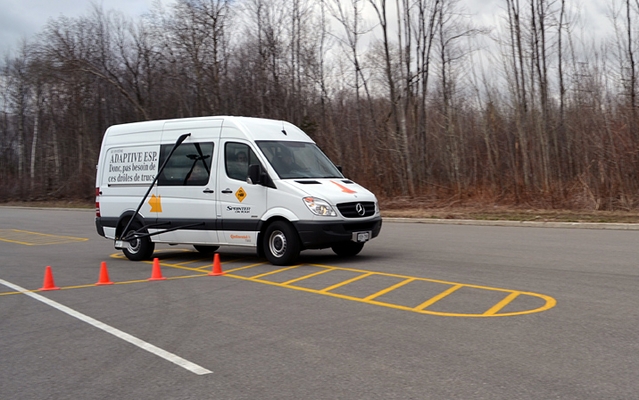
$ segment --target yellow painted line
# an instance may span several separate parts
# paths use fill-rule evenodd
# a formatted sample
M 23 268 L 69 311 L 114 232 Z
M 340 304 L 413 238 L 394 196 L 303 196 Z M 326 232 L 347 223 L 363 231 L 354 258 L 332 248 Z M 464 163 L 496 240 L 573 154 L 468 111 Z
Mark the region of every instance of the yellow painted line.
M 316 276 L 329 272 L 333 271 L 335 270 L 331 268 L 327 268 L 321 270 L 317 272 L 311 273 L 298 278 L 292 279 L 288 281 L 282 283 L 282 285 L 288 285 Z
M 416 278 L 409 278 L 407 279 L 380 291 L 364 298 L 363 300 L 367 301 L 372 300 L 382 295 L 390 292 L 411 282 L 415 281 Z
M 262 277 L 271 275 L 288 270 L 295 269 L 293 268 L 298 268 L 301 264 L 299 265 L 292 266 L 290 267 L 282 268 L 272 271 L 253 276 L 250 278 L 257 279 L 262 278 Z
M 430 315 L 460 317 L 495 317 L 525 315 L 545 311 L 552 308 L 556 305 L 556 300 L 549 296 L 531 292 L 515 291 L 507 289 L 460 283 L 424 278 L 420 278 L 388 273 L 380 273 L 341 267 L 326 266 L 318 264 L 308 264 L 320 268 L 324 268 L 328 271 L 341 270 L 361 273 L 357 277 L 339 283 L 331 287 L 319 290 L 293 285 L 287 282 L 281 283 L 263 280 L 256 280 L 248 277 L 230 274 L 224 275 L 233 278 L 262 283 L 302 291 L 319 294 L 396 309 L 421 313 Z M 376 293 L 367 297 L 373 297 L 373 299 L 361 298 L 329 292 L 335 288 L 372 275 L 389 276 L 404 279 L 396 285 L 400 287 L 406 284 L 408 280 L 430 282 L 451 285 L 452 287 L 416 307 L 406 306 L 374 300 Z M 507 298 L 491 308 L 492 313 L 485 312 L 480 314 L 445 312 L 427 310 L 426 308 L 457 290 L 464 287 L 508 293 Z M 502 307 L 515 298 L 512 292 L 516 292 L 518 296 L 527 296 L 539 298 L 545 301 L 544 305 L 538 308 L 504 313 L 498 313 L 497 306 Z M 382 294 L 389 293 L 391 288 L 386 288 Z
M 201 273 L 204 272 L 196 268 L 186 267 L 179 264 L 176 264 L 168 263 L 160 261 L 160 266 L 162 267 L 163 266 L 178 269 Z M 153 262 L 149 261 L 144 261 L 144 263 L 153 265 Z
M 26 245 L 29 246 L 34 245 L 31 243 L 18 241 L 16 240 L 11 240 L 4 238 L 0 237 L 0 241 L 16 244 Z
M 79 285 L 69 286 L 60 286 L 60 290 L 82 289 L 85 288 L 102 287 L 107 288 L 111 286 L 118 285 L 123 285 L 139 283 L 151 283 L 155 284 L 163 281 L 151 282 L 147 279 L 139 279 L 137 280 L 131 280 L 127 281 L 113 282 L 113 285 L 97 285 L 96 283 L 90 284 Z M 205 277 L 209 275 L 203 274 L 199 274 L 195 275 L 191 275 L 171 277 L 167 277 L 166 281 L 171 280 L 185 279 Z M 5 292 L 0 294 L 0 296 L 10 295 L 23 294 L 23 292 Z M 44 292 L 46 290 L 36 289 L 34 290 L 28 290 L 26 291 L 36 293 L 40 292 Z
M 203 263 L 208 263 L 202 266 L 196 267 L 198 269 L 212 268 L 214 259 L 212 255 L 211 257 L 200 257 L 196 259 L 183 261 L 174 265 L 178 265 L 187 266 L 190 264 Z M 246 258 L 238 258 L 240 259 L 228 260 L 220 263 L 223 265 L 226 264 L 233 263 L 244 260 Z M 160 259 L 161 262 L 164 259 Z
M 254 267 L 259 266 L 266 264 L 266 262 L 259 262 L 261 263 L 256 263 L 246 266 L 235 268 L 224 272 L 228 273 L 235 272 L 240 270 L 249 269 Z
M 202 261 L 204 260 L 194 260 L 175 263 L 172 263 L 165 261 L 173 257 L 167 258 L 160 258 L 160 265 L 173 268 L 202 273 L 212 269 L 213 267 L 213 263 L 211 260 L 211 265 L 207 265 L 196 267 L 189 267 L 185 265 L 196 262 Z M 240 269 L 244 269 L 249 268 L 256 266 L 266 264 L 263 262 L 243 267 L 232 269 L 229 271 L 236 271 Z M 123 253 L 114 253 L 109 257 L 117 259 L 124 259 L 126 258 Z M 245 258 L 241 258 L 222 262 L 221 263 L 222 267 L 225 264 L 232 263 L 243 260 Z M 153 261 L 141 261 L 144 263 L 152 265 Z M 189 253 L 195 253 L 194 251 L 184 250 L 184 252 Z
M 236 272 L 267 264 L 264 261 L 224 271 L 226 277 L 255 282 L 301 291 L 329 296 L 379 306 L 430 315 L 454 317 L 499 317 L 524 315 L 546 311 L 554 307 L 557 303 L 555 299 L 543 294 L 493 287 L 409 276 L 389 273 L 368 271 L 350 268 L 330 266 L 318 264 L 304 264 L 283 268 L 250 277 L 232 274 Z M 506 297 L 482 313 L 462 313 L 428 310 L 427 308 L 444 298 L 453 294 L 461 288 L 471 288 L 494 292 L 507 293 Z M 410 283 L 419 281 L 446 285 L 450 287 L 439 294 L 414 307 L 374 300 L 378 297 L 398 289 Z M 399 278 L 401 281 L 366 297 L 357 297 L 331 292 L 332 290 L 371 276 L 382 276 Z M 359 274 L 354 277 L 322 289 L 314 289 L 292 284 L 316 276 L 327 273 L 332 271 L 347 271 Z M 265 280 L 259 278 L 302 266 L 307 265 L 322 269 L 321 270 L 281 283 Z M 528 296 L 544 300 L 544 305 L 538 308 L 500 313 L 503 308 L 520 296 Z M 160 263 L 163 266 L 182 269 L 203 273 L 202 269 L 187 268 L 177 264 Z M 201 277 L 207 275 L 195 275 L 191 276 L 167 278 L 171 279 L 178 279 L 190 277 Z
M 490 316 L 495 314 L 505 307 L 507 305 L 512 302 L 515 298 L 519 296 L 520 292 L 516 292 L 514 291 L 504 298 L 503 300 L 496 304 L 484 313 L 484 315 Z
M 83 238 L 50 234 L 14 229 L 0 229 L 0 241 L 17 244 L 25 245 L 29 246 L 46 245 L 61 244 L 77 242 L 88 241 L 88 238 Z
M 556 300 L 549 296 L 531 292 L 518 291 L 507 289 L 424 278 L 421 278 L 382 272 L 374 272 L 350 268 L 329 266 L 318 264 L 306 264 L 322 270 L 280 283 L 266 280 L 259 278 L 299 267 L 299 265 L 279 269 L 250 277 L 232 274 L 234 272 L 249 269 L 266 264 L 265 261 L 227 270 L 224 276 L 302 291 L 380 306 L 431 315 L 461 317 L 495 317 L 525 315 L 545 311 L 552 308 L 556 305 Z M 485 312 L 477 314 L 433 311 L 426 308 L 462 288 L 468 288 L 507 293 L 505 298 Z M 405 306 L 376 300 L 374 299 L 415 281 L 421 281 L 442 284 L 452 286 L 439 294 L 427 300 L 416 307 Z M 398 278 L 402 281 L 366 297 L 362 298 L 330 292 L 335 289 L 365 278 L 370 276 L 382 276 Z M 311 277 L 320 275 L 332 271 L 347 271 L 356 273 L 360 275 L 319 290 L 293 285 L 291 284 L 302 281 Z M 505 313 L 498 312 L 519 296 L 527 296 L 539 298 L 545 301 L 544 305 L 535 309 L 516 311 Z M 172 265 L 163 263 L 168 267 Z
M 200 271 L 205 270 L 209 270 L 213 268 L 213 260 L 212 262 L 211 260 L 210 265 L 205 265 L 200 267 L 196 267 L 195 269 Z M 224 264 L 236 263 L 236 262 L 244 260 L 246 258 L 240 258 L 238 259 L 230 260 L 222 262 L 221 263 L 222 266 L 226 265 Z M 182 264 L 186 264 L 188 262 L 186 262 Z
M 20 292 L 2 292 L 4 293 L 0 293 L 0 296 L 10 295 L 23 294 Z
M 355 297 L 331 292 L 325 292 L 309 288 L 296 286 L 285 285 L 276 282 L 263 280 L 254 280 L 247 277 L 237 275 L 225 274 L 226 277 L 262 283 L 274 286 L 282 287 L 312 293 L 325 295 L 342 299 L 365 303 L 375 305 L 401 310 L 415 312 L 423 314 L 452 317 L 491 317 L 514 316 L 530 314 L 545 311 L 552 308 L 556 305 L 556 300 L 550 296 L 529 292 L 518 292 L 521 294 L 535 297 L 539 297 L 546 300 L 546 304 L 536 309 L 497 314 L 491 315 L 463 313 L 441 312 L 426 310 L 417 310 L 413 307 L 404 306 L 396 304 L 383 302 L 372 300 L 366 301 L 362 298 Z M 500 291 L 509 291 L 506 289 L 500 289 Z M 421 277 L 415 280 L 422 280 Z
M 369 272 L 341 282 L 328 287 L 323 289 L 318 292 L 323 293 L 325 293 L 337 288 L 347 285 L 351 283 L 365 278 L 374 274 L 375 273 Z
M 426 309 L 429 306 L 433 304 L 463 287 L 465 285 L 456 285 L 435 296 L 414 308 L 417 311 Z

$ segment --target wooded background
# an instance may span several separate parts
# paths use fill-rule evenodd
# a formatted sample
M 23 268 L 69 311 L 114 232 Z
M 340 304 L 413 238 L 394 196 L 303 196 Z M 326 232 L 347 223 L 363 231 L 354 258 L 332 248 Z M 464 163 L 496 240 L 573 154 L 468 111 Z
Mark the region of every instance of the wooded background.
M 112 124 L 143 120 L 213 115 L 239 115 L 283 119 L 298 125 L 310 135 L 336 164 L 342 165 L 346 175 L 374 191 L 382 199 L 411 199 L 459 205 L 468 202 L 580 209 L 635 209 L 639 204 L 639 135 L 637 101 L 637 61 L 639 50 L 639 0 L 608 0 L 610 34 L 605 37 L 591 37 L 592 26 L 585 26 L 573 0 L 501 0 L 502 17 L 497 26 L 483 26 L 455 0 L 180 0 L 166 7 L 156 6 L 150 14 L 135 20 L 96 5 L 81 17 L 52 19 L 35 38 L 20 45 L 18 51 L 5 56 L 0 69 L 0 200 L 89 199 L 94 195 L 95 169 L 103 132 Z

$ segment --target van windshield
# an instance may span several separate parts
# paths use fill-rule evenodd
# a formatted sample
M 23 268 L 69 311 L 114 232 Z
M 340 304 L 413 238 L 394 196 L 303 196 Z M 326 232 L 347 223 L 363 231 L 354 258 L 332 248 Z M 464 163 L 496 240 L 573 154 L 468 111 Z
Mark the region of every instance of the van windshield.
M 258 141 L 257 143 L 260 149 L 273 167 L 281 179 L 320 178 L 343 178 L 343 176 L 337 168 L 319 148 L 313 143 L 282 141 Z

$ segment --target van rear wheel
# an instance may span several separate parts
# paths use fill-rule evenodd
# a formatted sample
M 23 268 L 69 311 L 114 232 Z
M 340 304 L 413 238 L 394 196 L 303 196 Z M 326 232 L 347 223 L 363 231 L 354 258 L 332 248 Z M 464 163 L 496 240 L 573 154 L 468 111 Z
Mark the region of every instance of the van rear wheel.
M 345 257 L 352 257 L 358 254 L 364 247 L 364 243 L 352 242 L 344 242 L 336 244 L 331 247 L 335 254 Z
M 290 223 L 282 221 L 275 221 L 266 229 L 262 245 L 265 255 L 269 262 L 275 265 L 289 265 L 293 263 L 297 260 L 301 249 L 300 244 L 300 240 L 295 229 Z
M 134 239 L 126 241 L 126 247 L 122 251 L 129 260 L 136 261 L 140 261 L 150 259 L 154 251 L 155 244 L 152 242 L 148 236 L 143 237 L 139 237 L 139 234 L 134 234 Z M 122 235 L 123 239 L 130 232 L 134 232 L 138 230 L 142 227 L 139 223 L 135 222 L 130 225 L 130 226 L 127 232 Z

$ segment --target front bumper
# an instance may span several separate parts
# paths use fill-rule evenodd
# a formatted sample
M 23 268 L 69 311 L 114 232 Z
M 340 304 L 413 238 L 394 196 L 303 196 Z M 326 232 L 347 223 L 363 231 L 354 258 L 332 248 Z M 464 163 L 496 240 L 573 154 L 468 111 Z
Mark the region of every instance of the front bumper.
M 335 244 L 343 242 L 348 242 L 352 240 L 354 232 L 360 232 L 371 231 L 371 239 L 379 235 L 381 230 L 382 222 L 381 216 L 364 222 L 360 221 L 352 222 L 343 221 L 317 222 L 298 221 L 293 223 L 299 234 L 304 249 L 318 249 L 330 247 Z

